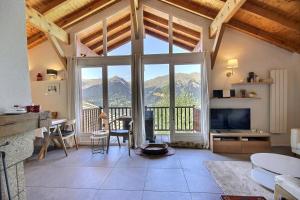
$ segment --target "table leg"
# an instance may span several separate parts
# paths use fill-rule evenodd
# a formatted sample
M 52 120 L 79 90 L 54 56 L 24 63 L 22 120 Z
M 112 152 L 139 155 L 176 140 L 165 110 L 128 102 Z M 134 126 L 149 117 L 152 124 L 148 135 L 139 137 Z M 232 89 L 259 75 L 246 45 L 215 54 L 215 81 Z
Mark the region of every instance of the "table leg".
M 40 160 L 44 159 L 47 153 L 47 150 L 50 143 L 50 128 L 48 128 L 48 130 L 44 135 L 44 144 L 43 144 L 38 156 L 38 160 Z

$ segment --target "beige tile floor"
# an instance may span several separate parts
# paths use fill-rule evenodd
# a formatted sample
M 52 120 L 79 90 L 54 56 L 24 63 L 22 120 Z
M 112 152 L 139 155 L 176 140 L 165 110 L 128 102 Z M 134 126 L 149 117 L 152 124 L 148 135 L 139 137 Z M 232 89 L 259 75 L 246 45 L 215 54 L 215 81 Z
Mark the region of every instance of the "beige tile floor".
M 66 158 L 62 150 L 55 150 L 48 153 L 45 160 L 39 161 L 32 159 L 25 164 L 26 187 L 28 200 L 203 200 L 208 200 L 219 199 L 222 192 L 203 163 L 206 160 L 243 160 L 248 159 L 248 156 L 232 156 L 218 155 L 206 150 L 176 149 L 176 154 L 172 156 L 153 159 L 132 155 L 130 158 L 125 147 L 120 148 L 116 146 L 112 146 L 108 155 L 98 154 L 91 154 L 90 147 L 80 147 L 79 151 L 73 150 L 69 150 L 69 156 Z

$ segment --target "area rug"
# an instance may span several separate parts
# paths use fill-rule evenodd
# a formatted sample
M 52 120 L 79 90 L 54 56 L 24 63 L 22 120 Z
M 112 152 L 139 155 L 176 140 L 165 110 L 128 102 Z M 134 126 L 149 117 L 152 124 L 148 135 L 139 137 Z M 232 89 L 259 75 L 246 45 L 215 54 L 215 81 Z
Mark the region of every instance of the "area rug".
M 152 155 L 144 154 L 141 148 L 136 148 L 134 151 L 136 155 L 151 157 L 161 157 L 174 155 L 176 151 L 174 151 L 176 150 L 170 147 L 168 147 L 168 152 L 164 154 L 158 155 Z
M 232 195 L 262 196 L 269 200 L 273 200 L 273 193 L 253 181 L 250 176 L 252 166 L 250 162 L 242 161 L 206 161 L 205 163 L 208 169 L 214 177 L 216 181 L 225 194 Z

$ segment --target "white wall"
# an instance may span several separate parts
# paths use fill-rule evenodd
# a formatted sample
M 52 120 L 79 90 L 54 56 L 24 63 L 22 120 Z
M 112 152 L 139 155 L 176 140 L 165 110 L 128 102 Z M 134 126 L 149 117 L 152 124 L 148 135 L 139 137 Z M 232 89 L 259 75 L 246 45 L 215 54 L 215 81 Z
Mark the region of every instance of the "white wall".
M 239 60 L 239 68 L 234 71 L 234 75 L 230 80 L 230 82 L 237 82 L 246 77 L 248 72 L 252 71 L 258 74 L 262 78 L 269 77 L 269 72 L 271 69 L 284 68 L 288 69 L 288 129 L 298 127 L 300 127 L 300 55 L 289 52 L 270 44 L 254 38 L 240 32 L 227 28 L 226 28 L 215 65 L 211 79 L 212 89 L 223 89 L 226 82 L 226 69 L 225 67 L 227 59 L 236 58 Z M 211 101 L 211 107 L 218 107 L 241 108 L 250 107 L 252 114 L 251 118 L 252 128 L 255 129 L 260 129 L 265 131 L 269 131 L 269 86 L 240 86 L 234 88 L 239 89 L 255 90 L 262 99 L 260 100 L 235 100 L 215 99 Z M 285 134 L 279 135 L 272 134 L 272 145 L 289 145 L 289 133 Z
M 46 78 L 46 70 L 50 68 L 53 69 L 60 71 L 64 71 L 64 67 L 51 43 L 48 40 L 44 42 L 33 48 L 28 50 L 28 58 L 30 74 L 31 81 L 35 81 L 37 73 L 42 73 L 43 77 Z
M 29 81 L 28 71 L 27 50 L 27 45 L 25 27 L 25 5 L 24 1 L 16 0 L 10 0 L 8 1 L 0 1 L 0 24 L 1 28 L 0 37 L 0 73 L 0 112 L 15 105 L 27 105 L 31 103 L 31 99 Z
M 68 108 L 67 103 L 67 88 L 66 81 L 64 80 L 55 81 L 51 80 L 52 81 L 32 81 L 31 84 L 32 95 L 32 99 L 35 104 L 41 105 L 41 109 L 44 110 L 48 110 L 54 112 L 58 112 L 58 118 L 66 118 L 68 117 L 68 113 L 67 108 Z M 54 84 L 59 86 L 59 90 L 58 94 L 50 95 L 47 94 L 47 89 L 49 85 L 53 85 Z
M 60 71 L 58 78 L 59 79 L 66 77 L 66 73 L 64 67 L 59 58 L 53 46 L 49 41 L 46 41 L 28 51 L 29 65 L 31 81 L 32 98 L 32 102 L 35 104 L 41 105 L 42 110 L 48 110 L 54 112 L 58 112 L 58 117 L 63 118 L 67 117 L 67 88 L 66 81 L 54 81 L 60 84 L 60 94 L 51 96 L 45 95 L 45 88 L 53 81 L 36 81 L 36 77 L 37 73 L 42 73 L 45 80 L 47 78 L 46 74 L 46 70 L 50 68 Z

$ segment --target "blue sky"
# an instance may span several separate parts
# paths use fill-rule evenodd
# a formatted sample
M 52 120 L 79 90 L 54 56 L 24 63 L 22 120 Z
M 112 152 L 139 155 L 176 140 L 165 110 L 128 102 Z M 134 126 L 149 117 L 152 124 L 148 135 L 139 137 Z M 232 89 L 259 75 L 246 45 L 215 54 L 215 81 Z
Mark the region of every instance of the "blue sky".
M 168 43 L 163 41 L 147 35 L 144 41 L 144 54 L 164 54 L 168 53 Z M 168 75 L 169 73 L 168 65 L 164 64 L 160 64 L 156 65 L 145 65 L 145 75 L 144 79 L 149 80 L 154 78 L 160 76 Z M 108 66 L 108 79 L 114 76 L 118 76 L 123 78 L 128 81 L 132 80 L 131 79 L 131 75 L 130 66 Z M 82 68 L 82 75 L 83 79 L 97 79 L 102 78 L 102 72 L 101 68 Z M 130 42 L 108 53 L 109 56 L 118 55 L 131 55 L 131 44 Z M 181 65 L 175 68 L 175 73 L 190 73 L 199 72 L 199 65 Z M 174 53 L 187 53 L 188 51 L 174 45 L 173 50 Z

